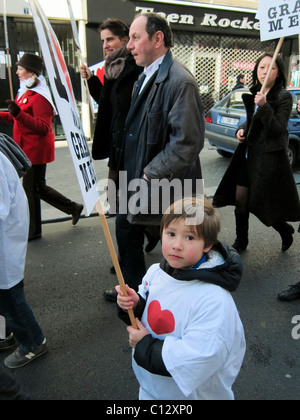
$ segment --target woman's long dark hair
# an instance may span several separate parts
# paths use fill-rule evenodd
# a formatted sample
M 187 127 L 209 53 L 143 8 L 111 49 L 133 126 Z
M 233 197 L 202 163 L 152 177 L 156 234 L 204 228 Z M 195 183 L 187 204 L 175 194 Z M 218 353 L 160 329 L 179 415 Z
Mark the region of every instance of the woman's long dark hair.
M 278 69 L 278 76 L 276 82 L 276 84 L 285 88 L 287 85 L 287 78 L 285 73 L 285 69 L 283 59 L 278 55 L 276 62 Z M 262 85 L 261 84 L 258 79 L 258 75 L 257 74 L 260 63 L 265 57 L 269 57 L 273 58 L 274 54 L 274 53 L 270 52 L 266 52 L 257 60 L 253 73 L 253 86 L 257 86 L 260 89 Z

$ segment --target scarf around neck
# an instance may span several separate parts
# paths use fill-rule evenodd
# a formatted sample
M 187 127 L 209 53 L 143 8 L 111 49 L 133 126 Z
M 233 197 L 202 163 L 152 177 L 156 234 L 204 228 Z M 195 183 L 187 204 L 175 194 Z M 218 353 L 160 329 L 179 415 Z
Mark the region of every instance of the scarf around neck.
M 106 58 L 105 67 L 105 75 L 108 80 L 114 80 L 118 78 L 122 73 L 125 67 L 125 63 L 130 53 L 126 46 L 122 47 L 122 48 L 115 51 L 110 55 Z
M 50 91 L 46 83 L 45 77 L 41 75 L 37 78 L 40 82 L 37 86 L 32 88 L 28 88 L 28 86 L 31 86 L 34 82 L 35 78 L 30 78 L 20 83 L 20 87 L 18 91 L 18 99 L 29 90 L 38 93 L 44 97 L 51 105 L 53 109 L 53 112 L 54 116 L 58 114 L 52 99 Z

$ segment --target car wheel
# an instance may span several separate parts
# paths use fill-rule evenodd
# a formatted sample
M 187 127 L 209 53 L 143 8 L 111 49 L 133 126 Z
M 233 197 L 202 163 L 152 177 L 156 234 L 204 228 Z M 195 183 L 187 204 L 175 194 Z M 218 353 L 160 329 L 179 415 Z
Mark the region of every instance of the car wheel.
M 225 158 L 230 158 L 232 157 L 232 153 L 225 151 L 221 149 L 217 149 L 218 154 Z
M 296 152 L 295 147 L 291 144 L 289 144 L 288 149 L 288 157 L 290 164 L 292 168 L 295 166 L 296 162 Z

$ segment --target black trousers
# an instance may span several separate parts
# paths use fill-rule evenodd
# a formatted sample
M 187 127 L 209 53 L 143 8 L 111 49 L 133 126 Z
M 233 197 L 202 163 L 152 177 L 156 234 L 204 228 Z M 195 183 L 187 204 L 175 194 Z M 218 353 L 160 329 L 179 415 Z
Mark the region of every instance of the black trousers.
M 25 400 L 29 400 L 30 398 L 28 395 L 22 392 L 20 387 L 0 366 L 0 401 Z
M 40 235 L 42 230 L 41 223 L 41 205 L 40 200 L 42 200 L 65 213 L 70 215 L 76 210 L 76 203 L 70 200 L 52 188 L 46 185 L 46 164 L 41 165 L 33 165 L 23 179 L 23 186 L 27 196 L 30 214 L 30 220 L 29 237 Z
M 143 277 L 146 273 L 146 267 L 144 255 L 144 235 L 146 226 L 131 224 L 127 221 L 127 215 L 118 214 L 116 218 L 116 235 L 120 261 L 120 267 L 126 284 L 137 291 L 139 286 L 142 282 Z

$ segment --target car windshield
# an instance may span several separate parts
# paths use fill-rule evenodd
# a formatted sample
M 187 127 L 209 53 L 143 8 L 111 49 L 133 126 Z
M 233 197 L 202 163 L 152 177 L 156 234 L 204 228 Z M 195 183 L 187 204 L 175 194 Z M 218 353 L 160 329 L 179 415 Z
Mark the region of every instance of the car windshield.
M 244 110 L 244 104 L 242 99 L 242 95 L 246 93 L 245 92 L 244 90 L 239 90 L 232 92 L 229 96 L 225 97 L 217 106 L 217 109 L 224 109 L 229 110 L 227 109 L 238 110 Z
M 300 100 L 300 92 L 298 92 L 294 95 L 293 96 L 293 106 L 292 110 L 291 117 L 295 118 L 299 118 L 299 113 L 298 115 L 297 108 L 298 100 Z
M 222 111 L 222 110 L 228 112 L 229 110 L 236 111 L 243 111 L 245 110 L 243 100 L 242 98 L 243 94 L 247 93 L 247 90 L 243 89 L 242 90 L 238 90 L 234 91 L 228 95 L 222 100 L 217 104 L 215 105 L 215 109 Z M 298 102 L 300 99 L 300 91 L 296 91 L 296 92 L 291 91 L 293 98 L 293 105 L 291 115 L 292 118 L 299 118 L 300 120 L 300 115 L 297 111 L 297 106 Z

